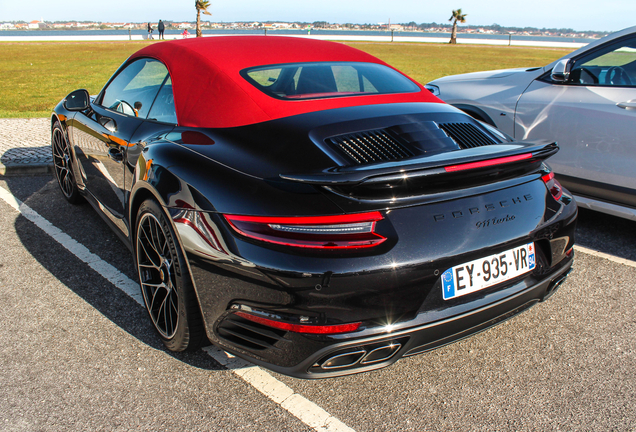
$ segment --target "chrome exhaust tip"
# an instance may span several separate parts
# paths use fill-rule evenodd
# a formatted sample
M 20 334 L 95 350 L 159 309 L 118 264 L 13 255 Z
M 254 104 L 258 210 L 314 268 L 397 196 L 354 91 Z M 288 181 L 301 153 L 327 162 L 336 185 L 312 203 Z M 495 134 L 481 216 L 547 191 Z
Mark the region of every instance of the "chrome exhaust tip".
M 345 352 L 341 352 L 318 363 L 322 370 L 330 370 L 348 368 L 358 365 L 370 365 L 386 361 L 392 358 L 401 348 L 402 344 L 398 342 L 390 342 L 381 346 L 361 347 L 352 348 L 352 351 Z

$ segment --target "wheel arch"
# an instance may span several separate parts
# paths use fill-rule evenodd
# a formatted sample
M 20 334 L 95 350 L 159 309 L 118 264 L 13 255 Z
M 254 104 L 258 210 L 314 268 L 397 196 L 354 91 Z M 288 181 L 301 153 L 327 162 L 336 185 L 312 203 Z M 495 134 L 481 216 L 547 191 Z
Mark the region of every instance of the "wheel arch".
M 67 117 L 62 114 L 56 113 L 58 112 L 54 112 L 51 114 L 50 123 L 50 131 L 52 132 L 54 128 L 55 124 L 59 122 L 60 126 L 61 127 L 63 132 L 67 135 L 68 133 L 68 128 L 65 120 L 66 120 Z
M 490 116 L 482 109 L 472 105 L 466 104 L 451 104 L 455 107 L 463 111 L 471 116 L 476 119 L 484 122 L 489 124 L 494 127 L 498 127 L 497 126 Z
M 137 182 L 136 186 L 132 192 L 129 204 L 130 237 L 131 245 L 134 245 L 135 232 L 136 230 L 137 214 L 143 202 L 149 199 L 153 199 L 158 202 L 161 207 L 165 209 L 166 205 L 165 202 L 156 190 L 150 187 L 147 183 Z M 168 218 L 170 223 L 172 224 L 171 218 Z

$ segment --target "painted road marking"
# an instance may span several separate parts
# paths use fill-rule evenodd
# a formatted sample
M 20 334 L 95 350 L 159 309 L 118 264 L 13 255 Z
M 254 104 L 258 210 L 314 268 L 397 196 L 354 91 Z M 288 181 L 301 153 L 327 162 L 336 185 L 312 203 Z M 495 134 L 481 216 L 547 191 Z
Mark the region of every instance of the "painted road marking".
M 355 432 L 355 431 L 314 403 L 302 396 L 261 368 L 210 345 L 203 350 L 211 357 L 308 426 L 319 432 Z M 128 295 L 139 304 L 145 307 L 138 283 L 129 278 L 114 267 L 91 252 L 84 246 L 65 233 L 18 199 L 5 189 L 0 186 L 0 198 L 59 243 L 65 248 L 118 288 Z
M 296 393 L 289 387 L 276 379 L 263 369 L 222 350 L 213 346 L 203 348 L 208 354 L 221 364 L 232 371 L 269 398 L 306 424 L 318 431 L 355 431 L 320 407 L 304 397 Z
M 575 245 L 574 248 L 575 251 L 606 259 L 613 262 L 624 265 L 636 268 L 636 261 L 629 260 L 612 255 L 581 246 Z

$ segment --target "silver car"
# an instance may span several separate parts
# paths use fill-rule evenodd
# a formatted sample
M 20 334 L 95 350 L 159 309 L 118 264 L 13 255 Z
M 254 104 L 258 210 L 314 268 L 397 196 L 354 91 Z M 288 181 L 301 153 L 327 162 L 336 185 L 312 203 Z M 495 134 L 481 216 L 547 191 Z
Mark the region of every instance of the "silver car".
M 438 97 L 519 140 L 551 139 L 557 141 L 561 149 L 550 161 L 559 181 L 576 196 L 579 206 L 630 219 L 636 220 L 636 26 L 615 33 L 579 49 L 544 67 L 502 70 L 472 73 L 441 78 L 430 82 L 426 87 Z

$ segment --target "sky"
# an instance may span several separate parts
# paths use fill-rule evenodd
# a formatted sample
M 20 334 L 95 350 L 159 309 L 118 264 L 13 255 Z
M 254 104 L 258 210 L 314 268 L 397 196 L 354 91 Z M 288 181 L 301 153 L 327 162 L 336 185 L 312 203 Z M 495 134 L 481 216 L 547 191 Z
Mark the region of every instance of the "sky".
M 416 0 L 247 0 L 218 1 L 212 0 L 210 10 L 213 16 L 204 16 L 205 20 L 216 22 L 249 21 L 297 21 L 306 22 L 325 21 L 335 23 L 388 23 L 428 22 L 447 23 L 453 9 L 461 8 L 466 15 L 467 24 L 478 25 L 496 24 L 513 27 L 558 28 L 571 28 L 577 31 L 587 30 L 609 32 L 636 25 L 636 0 L 578 0 L 574 2 L 565 1 L 467 0 L 436 1 Z M 0 22 L 21 20 L 29 22 L 35 20 L 56 21 L 156 22 L 160 19 L 172 21 L 195 21 L 194 0 L 110 0 L 103 2 L 92 0 L 32 0 L 26 1 L 0 0 Z

